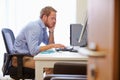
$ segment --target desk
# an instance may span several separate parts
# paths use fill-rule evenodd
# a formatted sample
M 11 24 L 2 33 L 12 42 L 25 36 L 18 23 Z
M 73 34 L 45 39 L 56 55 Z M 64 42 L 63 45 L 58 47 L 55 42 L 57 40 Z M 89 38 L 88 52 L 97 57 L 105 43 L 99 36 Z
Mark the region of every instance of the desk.
M 65 51 L 63 52 L 56 52 L 49 54 L 40 54 L 40 53 L 34 57 L 35 63 L 35 80 L 43 80 L 43 68 L 46 67 L 53 68 L 54 67 L 54 63 L 59 62 L 86 62 L 87 64 L 88 57 L 84 56 L 83 57 L 80 53 L 70 52 Z

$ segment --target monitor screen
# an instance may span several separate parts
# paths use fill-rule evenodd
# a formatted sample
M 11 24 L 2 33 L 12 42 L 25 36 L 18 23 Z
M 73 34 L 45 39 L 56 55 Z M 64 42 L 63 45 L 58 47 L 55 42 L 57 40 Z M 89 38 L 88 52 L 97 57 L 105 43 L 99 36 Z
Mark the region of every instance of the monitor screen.
M 70 24 L 70 45 L 73 46 L 78 46 L 83 47 L 87 45 L 87 27 L 86 26 L 88 25 L 83 26 L 82 24 Z

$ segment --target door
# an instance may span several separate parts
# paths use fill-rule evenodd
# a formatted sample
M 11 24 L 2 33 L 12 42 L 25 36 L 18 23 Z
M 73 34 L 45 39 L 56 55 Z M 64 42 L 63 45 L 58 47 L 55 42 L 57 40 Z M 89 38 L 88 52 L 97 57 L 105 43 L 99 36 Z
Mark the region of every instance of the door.
M 88 0 L 88 45 L 91 45 L 89 44 L 94 43 L 96 46 L 96 51 L 104 51 L 105 53 L 106 54 L 102 57 L 94 56 L 89 57 L 88 62 L 88 80 L 119 80 L 118 77 L 118 67 L 119 47 L 120 46 L 118 41 L 120 40 L 118 36 L 119 28 L 119 16 L 118 7 L 119 1 L 117 0 Z

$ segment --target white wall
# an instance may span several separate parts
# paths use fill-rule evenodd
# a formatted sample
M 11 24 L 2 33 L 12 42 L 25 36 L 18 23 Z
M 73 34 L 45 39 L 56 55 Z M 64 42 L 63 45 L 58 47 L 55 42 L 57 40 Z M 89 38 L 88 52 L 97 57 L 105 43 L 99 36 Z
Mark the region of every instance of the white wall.
M 87 14 L 87 1 L 89 0 L 77 0 L 77 5 L 76 16 L 77 14 L 76 20 L 77 18 L 76 22 L 79 23 L 84 24 L 84 20 Z

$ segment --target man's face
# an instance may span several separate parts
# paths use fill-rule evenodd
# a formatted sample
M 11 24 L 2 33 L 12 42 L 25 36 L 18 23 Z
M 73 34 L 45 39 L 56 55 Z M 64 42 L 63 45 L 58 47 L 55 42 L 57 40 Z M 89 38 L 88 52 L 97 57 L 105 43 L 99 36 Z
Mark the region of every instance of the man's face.
M 55 27 L 56 21 L 56 12 L 51 12 L 49 16 L 48 15 L 47 19 L 45 23 L 48 28 L 50 28 Z

